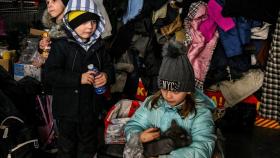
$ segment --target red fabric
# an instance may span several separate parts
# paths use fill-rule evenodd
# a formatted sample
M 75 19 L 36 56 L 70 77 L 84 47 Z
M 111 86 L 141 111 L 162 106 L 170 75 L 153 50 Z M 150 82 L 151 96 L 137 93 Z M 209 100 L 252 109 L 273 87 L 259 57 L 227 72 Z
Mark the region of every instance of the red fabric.
M 207 90 L 207 88 L 204 92 L 208 97 L 212 99 L 217 106 L 219 108 L 223 108 L 225 103 L 225 99 L 222 93 L 220 92 L 222 91 L 216 90 Z
M 224 108 L 225 101 L 226 101 L 221 92 L 222 91 L 216 90 L 209 90 L 207 88 L 204 92 L 208 97 L 212 99 L 219 109 L 220 108 Z M 260 103 L 260 101 L 253 95 L 251 95 L 240 102 L 244 103 L 258 106 Z
M 249 104 L 258 105 L 260 101 L 253 95 L 248 96 L 250 97 L 245 98 L 242 102 Z
M 117 104 L 113 106 L 112 106 L 108 112 L 104 120 L 105 128 L 106 131 L 106 127 L 111 123 L 111 115 L 113 112 L 117 112 L 116 109 L 117 106 L 122 106 Z M 127 115 L 127 117 L 131 117 L 140 106 L 140 105 L 139 101 L 133 100 L 131 102 L 130 108 L 129 106 L 130 109 Z
M 143 82 L 142 81 L 140 77 L 139 79 L 138 86 L 136 95 L 135 96 L 136 99 L 142 101 L 144 101 L 146 99 L 148 91 L 147 93 L 147 91 L 144 86 Z
M 138 101 L 133 100 L 128 114 L 128 117 L 131 117 L 139 107 L 140 105 Z
M 111 121 L 110 116 L 112 115 L 110 115 L 114 110 L 116 107 L 116 105 L 115 105 L 111 107 L 106 116 L 104 120 L 105 127 L 104 131 L 106 131 L 106 129 L 111 122 L 110 119 Z

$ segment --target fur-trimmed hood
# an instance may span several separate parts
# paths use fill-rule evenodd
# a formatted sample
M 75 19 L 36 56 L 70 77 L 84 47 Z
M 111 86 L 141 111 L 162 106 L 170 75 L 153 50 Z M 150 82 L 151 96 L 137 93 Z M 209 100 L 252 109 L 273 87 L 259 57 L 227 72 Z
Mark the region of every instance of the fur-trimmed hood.
M 62 20 L 60 22 L 56 23 L 54 18 L 51 17 L 46 8 L 45 10 L 42 17 L 42 22 L 44 26 L 48 29 L 49 29 L 49 33 L 51 38 L 58 38 L 65 37 L 66 35 L 64 29 L 63 23 Z

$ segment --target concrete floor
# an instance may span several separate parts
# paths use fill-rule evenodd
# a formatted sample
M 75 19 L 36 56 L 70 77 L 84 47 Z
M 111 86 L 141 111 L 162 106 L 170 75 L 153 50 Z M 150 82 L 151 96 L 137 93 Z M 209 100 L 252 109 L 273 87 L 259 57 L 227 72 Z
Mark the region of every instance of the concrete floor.
M 280 158 L 280 130 L 270 129 L 266 128 L 258 127 L 255 126 L 252 131 L 226 132 L 223 133 L 226 138 L 226 142 L 225 157 L 228 158 Z
M 225 139 L 226 137 L 225 146 L 225 158 L 280 158 L 280 130 L 271 129 L 259 127 L 254 127 L 252 130 L 248 131 L 232 131 L 223 132 Z M 54 155 L 46 154 L 42 153 L 38 154 L 42 158 L 53 158 L 56 156 Z

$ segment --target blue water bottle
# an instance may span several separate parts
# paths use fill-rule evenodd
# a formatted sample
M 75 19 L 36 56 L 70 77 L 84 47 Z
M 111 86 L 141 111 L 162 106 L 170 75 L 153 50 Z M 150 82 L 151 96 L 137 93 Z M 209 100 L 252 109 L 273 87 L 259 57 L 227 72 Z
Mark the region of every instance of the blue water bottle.
M 101 94 L 105 93 L 106 89 L 106 86 L 105 85 L 97 88 L 95 88 L 95 90 L 96 94 Z M 96 73 L 94 76 L 94 77 L 99 75 L 100 73 L 96 67 L 92 64 L 90 64 L 86 67 L 88 67 L 88 70 L 95 71 Z

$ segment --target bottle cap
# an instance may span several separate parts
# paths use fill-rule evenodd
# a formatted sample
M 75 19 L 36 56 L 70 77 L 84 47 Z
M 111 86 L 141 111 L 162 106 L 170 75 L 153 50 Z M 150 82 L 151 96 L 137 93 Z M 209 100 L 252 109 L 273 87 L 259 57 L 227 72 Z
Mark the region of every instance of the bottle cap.
M 90 64 L 86 67 L 90 70 L 92 70 L 94 67 L 94 65 L 92 64 Z

